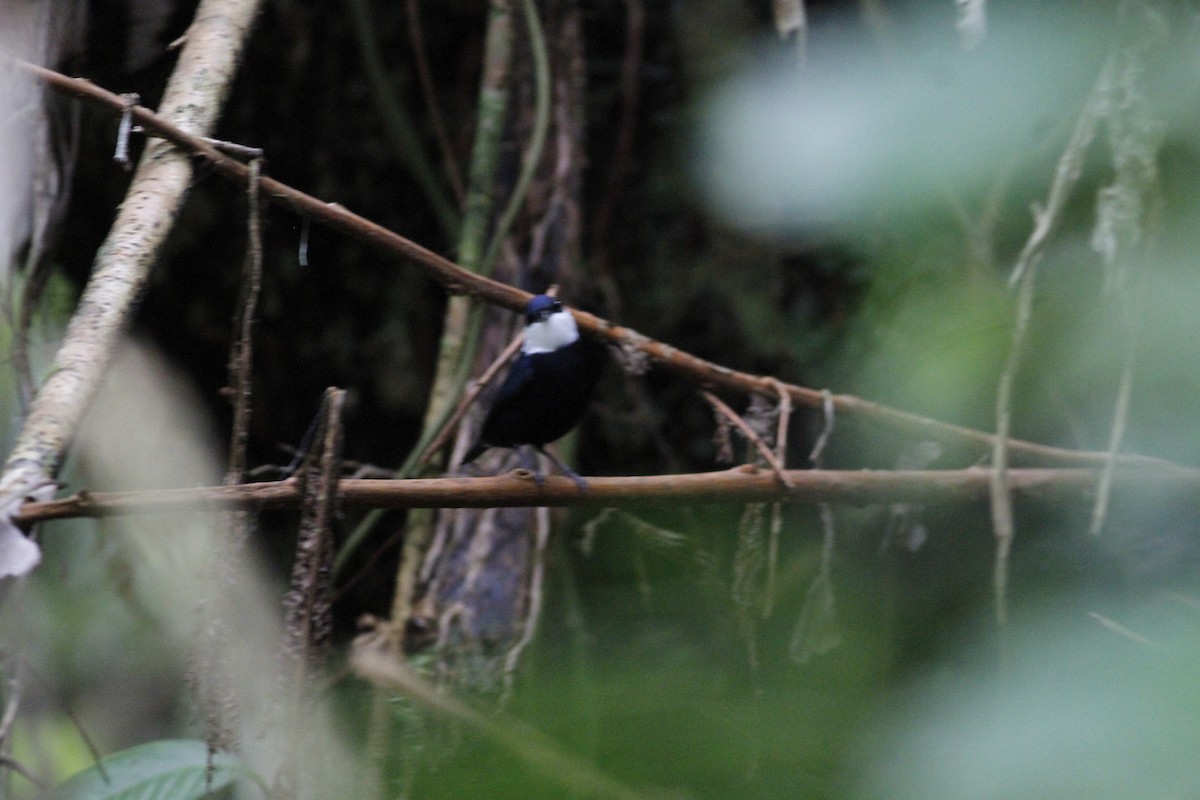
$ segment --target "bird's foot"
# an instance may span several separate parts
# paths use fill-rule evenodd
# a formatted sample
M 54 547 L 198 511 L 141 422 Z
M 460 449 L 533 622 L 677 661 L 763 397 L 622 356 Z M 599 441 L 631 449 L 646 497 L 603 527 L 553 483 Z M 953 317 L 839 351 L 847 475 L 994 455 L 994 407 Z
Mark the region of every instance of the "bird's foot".
M 588 488 L 588 482 L 581 476 L 561 461 L 551 450 L 541 448 L 540 452 L 544 453 L 566 477 L 570 478 L 579 488 L 581 493 L 587 492 Z
M 581 493 L 585 493 L 588 491 L 589 485 L 585 478 L 569 468 L 561 465 L 564 475 L 572 480 L 579 488 Z
M 545 477 L 541 470 L 539 462 L 534 451 L 528 446 L 522 446 L 518 448 L 518 457 L 520 464 L 520 470 L 527 474 L 522 477 L 527 477 L 531 476 L 539 488 L 543 487 Z

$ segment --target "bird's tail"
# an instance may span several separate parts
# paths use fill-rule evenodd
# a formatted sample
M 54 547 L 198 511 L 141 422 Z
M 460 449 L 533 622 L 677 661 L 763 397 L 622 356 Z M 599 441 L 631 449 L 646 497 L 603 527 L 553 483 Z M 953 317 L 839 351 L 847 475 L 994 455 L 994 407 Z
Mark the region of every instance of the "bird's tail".
M 472 462 L 485 452 L 489 446 L 481 441 L 478 441 L 469 448 L 459 465 L 464 466 Z

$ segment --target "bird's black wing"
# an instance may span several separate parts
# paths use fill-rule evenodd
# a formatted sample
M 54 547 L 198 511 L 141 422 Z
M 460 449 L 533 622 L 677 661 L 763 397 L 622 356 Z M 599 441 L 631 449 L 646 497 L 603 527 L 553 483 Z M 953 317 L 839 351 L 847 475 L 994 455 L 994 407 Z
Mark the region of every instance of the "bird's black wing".
M 529 389 L 534 375 L 534 369 L 529 356 L 522 354 L 512 365 L 503 383 L 498 390 L 488 415 L 483 425 L 479 439 L 467 452 L 462 462 L 464 464 L 470 463 L 492 445 L 508 446 L 510 437 L 506 431 L 512 424 L 511 417 L 518 415 L 523 396 Z
M 513 364 L 503 383 L 498 391 L 492 406 L 493 410 L 505 408 L 523 393 L 527 388 L 534 375 L 533 363 L 528 355 L 521 354 Z

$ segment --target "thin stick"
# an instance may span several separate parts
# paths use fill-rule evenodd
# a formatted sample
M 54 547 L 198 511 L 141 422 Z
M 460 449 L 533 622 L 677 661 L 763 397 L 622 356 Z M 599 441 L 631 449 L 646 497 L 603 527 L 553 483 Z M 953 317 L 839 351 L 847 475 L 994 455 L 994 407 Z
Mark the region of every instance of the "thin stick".
M 734 469 L 701 473 L 620 477 L 591 477 L 587 493 L 579 492 L 577 484 L 565 476 L 547 475 L 540 488 L 533 479 L 513 473 L 486 477 L 450 477 L 406 480 L 346 479 L 338 482 L 343 507 L 366 508 L 521 507 L 690 502 L 701 503 L 783 502 L 796 503 L 827 502 L 860 506 L 906 502 L 930 505 L 981 502 L 988 499 L 992 471 L 980 467 L 961 470 L 790 470 L 784 473 L 790 487 L 781 486 L 777 474 L 745 464 Z M 299 495 L 297 480 L 291 478 L 277 482 L 148 491 L 99 493 L 81 492 L 64 499 L 26 503 L 12 521 L 23 526 L 54 519 L 172 513 L 188 510 L 217 510 L 240 507 L 259 509 L 296 508 Z M 1092 469 L 1016 469 L 1008 470 L 1010 491 L 1019 496 L 1048 501 L 1087 500 L 1094 491 L 1100 472 Z M 1114 485 L 1157 489 L 1181 494 L 1200 492 L 1200 469 L 1173 468 L 1120 470 L 1114 477 Z
M 1035 210 L 1035 225 L 1017 260 L 1009 280 L 1010 286 L 1016 287 L 1026 271 L 1041 252 L 1057 225 L 1071 193 L 1081 174 L 1088 147 L 1094 137 L 1106 97 L 1109 93 L 1115 67 L 1111 56 L 1103 66 L 1093 86 L 1071 136 L 1058 161 L 1054 177 L 1044 207 Z
M 1116 464 L 1126 429 L 1132 392 L 1133 376 L 1137 358 L 1137 341 L 1139 337 L 1137 330 L 1132 330 L 1127 347 L 1110 430 L 1109 448 L 1110 458 L 1102 471 L 1096 494 L 1089 530 L 1092 535 L 1099 535 L 1102 531 L 1106 520 L 1112 492 L 1112 482 L 1116 469 Z
M 229 155 L 246 159 L 250 161 L 264 158 L 265 151 L 261 148 L 244 145 L 234 142 L 207 137 L 199 137 L 203 141 L 211 145 L 218 150 Z
M 1094 611 L 1089 611 L 1088 616 L 1106 629 L 1118 634 L 1150 649 L 1157 649 L 1159 646 L 1155 641 L 1148 638 L 1106 616 Z
M 1035 210 L 1035 226 L 1019 256 L 1010 278 L 1010 285 L 1017 286 L 1016 315 L 1008 360 L 997 389 L 996 412 L 996 436 L 992 444 L 992 480 L 990 498 L 996 546 L 993 571 L 993 582 L 996 623 L 1003 628 L 1007 620 L 1007 592 L 1010 549 L 1015 532 L 1011 499 L 1008 483 L 1009 456 L 1012 449 L 1011 434 L 1011 404 L 1013 388 L 1028 337 L 1028 329 L 1031 317 L 1036 268 L 1046 243 L 1057 224 L 1071 192 L 1081 173 L 1087 148 L 1094 136 L 1112 81 L 1114 65 L 1111 56 L 1104 64 L 1078 117 L 1073 133 L 1060 157 L 1044 208 Z
M 1036 258 L 1022 270 L 1016 306 L 1016 316 L 1008 359 L 998 385 L 996 402 L 997 436 L 993 446 L 991 472 L 990 505 L 996 545 L 993 570 L 993 583 L 996 623 L 1003 628 L 1007 621 L 1007 593 L 1009 556 L 1015 532 L 1009 482 L 1009 449 L 1007 445 L 1011 430 L 1011 405 L 1015 376 L 1023 357 L 1032 311 L 1033 288 L 1035 283 L 1037 262 Z
M 743 419 L 726 404 L 710 392 L 701 390 L 701 394 L 718 413 L 730 420 L 747 439 L 752 443 L 774 472 L 781 484 L 786 487 L 791 487 L 783 465 L 761 438 Z
M 253 360 L 253 328 L 262 280 L 262 257 L 261 212 L 259 198 L 259 183 L 261 160 L 255 159 L 251 164 L 251 179 L 247 188 L 248 211 L 248 243 L 239 311 L 235 318 L 236 337 L 231 347 L 229 367 L 234 409 L 231 434 L 229 462 L 225 482 L 229 484 L 244 482 L 246 469 L 246 451 L 251 411 Z
M 778 502 L 773 504 L 769 533 L 767 557 L 767 572 L 764 592 L 765 596 L 762 613 L 764 618 L 769 618 L 773 610 L 773 604 L 777 579 L 777 569 L 779 542 L 783 524 L 782 503 Z M 786 465 L 787 439 L 792 408 L 790 396 L 783 382 L 775 381 L 779 399 L 779 410 L 775 446 L 775 454 L 780 464 Z
M 463 396 L 454 412 L 444 423 L 436 436 L 419 456 L 417 463 L 420 467 L 426 465 L 435 453 L 443 447 L 449 437 L 468 410 L 501 369 L 511 360 L 524 342 L 524 331 L 522 330 L 511 341 Z
M 823 404 L 822 402 L 824 426 L 809 456 L 809 461 L 819 468 L 822 459 L 824 450 L 830 440 L 834 427 L 836 405 L 833 397 L 828 390 L 823 390 Z

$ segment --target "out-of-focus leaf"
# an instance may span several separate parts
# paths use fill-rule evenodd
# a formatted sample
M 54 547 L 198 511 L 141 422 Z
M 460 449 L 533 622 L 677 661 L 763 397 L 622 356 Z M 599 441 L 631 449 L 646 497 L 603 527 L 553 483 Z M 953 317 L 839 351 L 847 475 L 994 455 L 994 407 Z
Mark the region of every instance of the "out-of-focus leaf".
M 1081 93 L 1099 68 L 1105 35 L 1092 18 L 1064 13 L 1010 19 L 1004 29 L 989 27 L 987 44 L 954 60 L 933 51 L 912 60 L 900 69 L 880 58 L 875 44 L 827 30 L 820 38 L 822 52 L 812 51 L 803 71 L 789 61 L 767 63 L 742 72 L 712 94 L 699 135 L 697 174 L 716 211 L 741 228 L 777 236 L 797 236 L 826 228 L 855 229 L 883 214 L 891 217 L 944 203 L 947 189 L 970 190 L 989 185 L 1014 155 L 1042 142 L 1050 125 L 1063 119 L 1064 109 L 1077 109 Z M 945 28 L 945 19 L 931 17 L 926 23 L 930 40 Z
M 830 573 L 823 570 L 814 580 L 809 589 L 794 632 L 789 650 L 790 657 L 799 664 L 807 663 L 812 657 L 825 654 L 840 644 L 842 640 L 835 603 L 835 597 Z
M 162 740 L 133 747 L 104 758 L 101 762 L 79 773 L 51 791 L 45 800 L 185 800 L 204 797 L 241 779 L 255 778 L 235 756 L 219 753 L 213 758 L 211 780 L 208 775 L 207 746 L 200 740 Z
M 958 12 L 956 25 L 959 35 L 960 47 L 964 50 L 972 50 L 981 44 L 986 34 L 987 26 L 986 0 L 955 0 Z
M 1013 798 L 1169 798 L 1192 796 L 1200 784 L 1200 766 L 1194 756 L 1200 742 L 1195 684 L 1198 673 L 1195 619 L 1178 616 L 1179 609 L 1153 604 L 1124 611 L 1120 625 L 1081 627 L 1075 612 L 1030 619 L 1004 670 L 946 671 L 929 676 L 895 715 L 882 715 L 882 752 L 872 760 L 856 798 L 966 798 L 1006 800 Z

